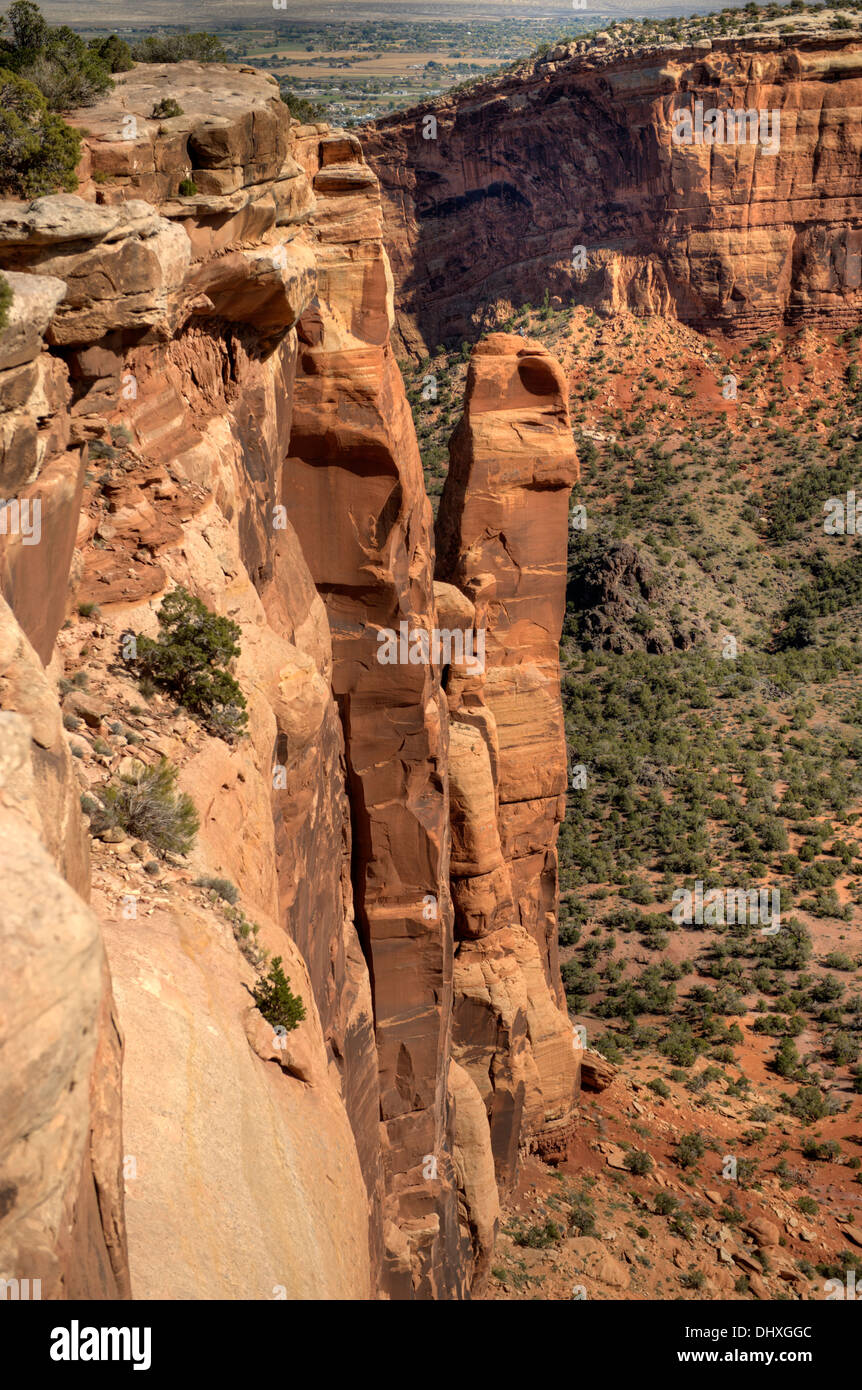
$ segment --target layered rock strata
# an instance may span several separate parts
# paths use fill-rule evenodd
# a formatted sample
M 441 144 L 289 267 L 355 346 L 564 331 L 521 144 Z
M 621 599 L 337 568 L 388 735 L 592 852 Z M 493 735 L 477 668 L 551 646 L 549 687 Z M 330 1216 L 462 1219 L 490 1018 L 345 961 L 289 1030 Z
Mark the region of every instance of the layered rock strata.
M 373 988 L 387 1200 L 385 1216 L 388 1286 L 398 1296 L 459 1291 L 463 1283 L 447 1092 L 452 986 L 452 931 L 448 884 L 447 725 L 438 672 L 428 663 L 385 662 L 381 639 L 388 632 L 430 632 L 434 625 L 432 519 L 410 412 L 389 340 L 392 313 L 391 280 L 382 241 L 377 181 L 364 160 L 356 138 L 334 135 L 302 142 L 298 152 L 315 188 L 319 294 L 299 324 L 300 348 L 283 497 L 328 615 L 333 645 L 333 686 L 344 728 L 353 835 L 352 874 L 357 920 Z
M 477 634 L 472 647 L 483 649 L 483 659 L 454 664 L 449 677 L 452 876 L 456 936 L 454 1054 L 475 1081 L 488 1109 L 497 1172 L 503 1186 L 514 1178 L 519 1146 L 528 1141 L 548 1157 L 565 1153 L 578 1070 L 557 961 L 557 832 L 565 813 L 566 755 L 557 653 L 564 612 L 569 493 L 578 473 L 562 369 L 540 344 L 513 335 L 491 335 L 475 348 L 468 373 L 464 414 L 450 441 L 450 466 L 436 522 L 439 606 L 459 622 L 453 589 L 469 610 L 460 620 Z
M 0 1275 L 44 1278 L 50 1296 L 210 1298 L 459 1298 L 480 1293 L 490 1268 L 500 1197 L 524 1144 L 548 1136 L 572 1107 L 572 1071 L 562 1057 L 555 1096 L 546 1075 L 557 1043 L 559 983 L 547 926 L 553 909 L 553 788 L 521 786 L 515 723 L 527 709 L 519 682 L 552 683 L 551 639 L 563 576 L 521 555 L 542 642 L 510 581 L 498 581 L 512 607 L 512 663 L 493 645 L 481 687 L 456 662 L 381 660 L 388 641 L 473 624 L 481 593 L 468 566 L 435 583 L 433 529 L 412 422 L 390 340 L 393 282 L 382 238 L 379 186 L 352 134 L 293 123 L 269 79 L 250 70 L 186 64 L 123 73 L 108 101 L 87 111 L 81 194 L 0 204 L 0 260 L 15 294 L 9 326 L 0 337 L 0 496 L 18 507 L 0 539 L 0 699 L 25 794 L 0 777 L 0 815 L 17 896 L 0 1008 L 12 1092 L 0 1128 Z M 170 708 L 155 722 L 120 655 L 121 639 L 156 634 L 161 597 L 179 583 L 240 626 L 237 678 L 249 702 L 247 736 L 226 742 Z M 109 845 L 97 845 L 93 883 L 78 795 L 167 755 L 201 817 L 190 863 L 153 884 Z M 547 457 L 515 456 L 510 487 L 564 495 L 563 404 L 550 358 L 498 354 L 500 409 Z M 269 955 L 281 955 L 307 1017 L 283 1047 L 253 1006 L 253 957 L 203 884 L 231 880 Z M 61 997 L 44 1030 L 53 1064 L 27 1093 L 20 1084 L 40 1067 L 38 979 L 53 971 Z M 67 927 L 58 946 L 36 898 L 56 892 Z M 524 725 L 547 761 L 564 757 L 546 729 Z M 186 114 L 159 122 L 150 113 L 168 91 Z M 133 750 L 112 728 L 109 711 L 140 727 Z M 531 541 L 556 540 L 557 508 L 551 510 Z M 452 1014 L 485 1010 L 479 1038 Z M 485 452 L 505 440 L 501 413 Z M 469 547 L 470 524 L 452 520 Z
M 388 244 L 398 291 L 399 331 L 408 348 L 419 353 L 453 337 L 471 337 L 525 301 L 541 302 L 546 293 L 601 309 L 668 314 L 699 327 L 742 333 L 806 320 L 841 327 L 857 323 L 862 302 L 862 173 L 858 147 L 862 38 L 858 32 L 820 32 L 802 36 L 705 39 L 684 49 L 669 43 L 622 53 L 583 43 L 566 45 L 504 77 L 379 120 L 364 139 L 367 154 L 382 183 Z M 701 134 L 705 117 L 712 109 L 722 112 L 721 143 Z M 753 113 L 756 138 L 747 119 L 727 138 L 725 112 Z M 679 110 L 692 118 L 689 134 Z

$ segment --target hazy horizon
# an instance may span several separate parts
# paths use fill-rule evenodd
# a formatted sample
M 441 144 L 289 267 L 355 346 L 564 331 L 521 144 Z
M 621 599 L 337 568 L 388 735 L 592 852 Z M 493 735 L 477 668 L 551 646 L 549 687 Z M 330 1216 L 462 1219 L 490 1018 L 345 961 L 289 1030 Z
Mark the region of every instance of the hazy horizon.
M 150 24 L 178 27 L 252 23 L 275 18 L 321 24 L 365 20 L 385 20 L 405 23 L 490 21 L 497 19 L 567 19 L 587 16 L 629 18 L 707 13 L 726 7 L 720 3 L 670 3 L 652 4 L 647 0 L 629 6 L 606 0 L 590 0 L 584 9 L 576 9 L 564 0 L 471 0 L 447 0 L 432 5 L 420 0 L 342 0 L 337 4 L 317 4 L 304 0 L 287 0 L 286 8 L 274 9 L 271 0 L 194 0 L 184 7 L 182 19 L 164 0 L 128 0 L 128 4 L 111 0 L 94 0 L 87 6 L 86 21 L 81 18 L 80 5 L 70 0 L 53 0 L 40 6 L 49 23 L 66 23 L 75 28 Z M 729 0 L 728 8 L 741 8 L 744 0 Z

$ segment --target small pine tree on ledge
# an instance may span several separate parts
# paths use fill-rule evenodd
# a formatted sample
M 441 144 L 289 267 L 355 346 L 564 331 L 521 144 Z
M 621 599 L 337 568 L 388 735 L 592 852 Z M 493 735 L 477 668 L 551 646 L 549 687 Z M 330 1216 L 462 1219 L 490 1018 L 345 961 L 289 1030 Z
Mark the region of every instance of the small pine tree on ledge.
M 157 641 L 142 635 L 137 637 L 134 661 L 138 674 L 170 692 L 182 706 L 199 716 L 210 732 L 227 740 L 238 736 L 247 725 L 246 702 L 238 683 L 227 669 L 228 663 L 239 655 L 240 628 L 237 624 L 210 611 L 202 601 L 179 586 L 164 598 L 158 613 L 160 633 Z
M 267 977 L 259 982 L 254 991 L 255 1003 L 265 1020 L 274 1027 L 282 1026 L 286 1031 L 292 1031 L 305 1019 L 306 1013 L 302 999 L 291 991 L 289 981 L 282 968 L 282 957 L 278 956 L 273 959 Z

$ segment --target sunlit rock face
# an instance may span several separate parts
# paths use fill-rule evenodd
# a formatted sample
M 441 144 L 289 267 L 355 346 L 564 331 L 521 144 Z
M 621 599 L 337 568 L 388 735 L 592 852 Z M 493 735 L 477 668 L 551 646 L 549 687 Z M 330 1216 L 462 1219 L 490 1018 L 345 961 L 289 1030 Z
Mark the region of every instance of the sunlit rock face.
M 86 129 L 78 194 L 0 203 L 0 252 L 14 298 L 0 346 L 0 497 L 16 499 L 16 522 L 0 535 L 0 830 L 7 971 L 0 984 L 4 1104 L 0 1109 L 0 1274 L 44 1279 L 43 1297 L 457 1299 L 480 1295 L 489 1277 L 501 1197 L 530 1146 L 551 1158 L 565 1153 L 576 1081 L 555 953 L 556 833 L 566 776 L 556 651 L 563 608 L 567 497 L 576 469 L 561 370 L 538 345 L 500 335 L 476 352 L 436 539 L 413 424 L 391 340 L 395 304 L 377 178 L 354 134 L 293 122 L 266 75 L 217 65 L 181 64 L 122 73 L 106 102 L 71 117 Z M 236 677 L 247 699 L 248 729 L 235 743 L 216 737 L 167 703 L 155 718 L 118 654 L 121 638 L 157 634 L 159 604 L 179 584 L 240 627 Z M 192 855 L 153 883 L 118 842 L 91 842 L 83 802 L 134 758 L 170 757 L 201 821 Z M 281 959 L 307 1015 L 282 1048 L 254 1005 L 255 971 L 243 936 L 204 885 L 231 882 L 264 950 Z M 482 641 L 481 662 L 430 647 L 439 632 Z M 106 740 L 135 707 L 145 722 L 133 750 Z M 400 659 L 400 632 L 429 638 L 424 657 Z M 179 100 L 184 115 L 157 121 L 150 112 L 165 94 Z M 84 668 L 87 688 L 63 677 Z
M 547 292 L 609 312 L 619 308 L 670 315 L 705 329 L 746 332 L 811 319 L 837 328 L 856 324 L 860 305 L 860 218 L 862 187 L 858 142 L 862 42 L 858 33 L 823 32 L 794 38 L 708 39 L 684 48 L 668 44 L 618 53 L 565 44 L 508 76 L 411 111 L 381 118 L 365 136 L 366 155 L 381 179 L 387 235 L 398 292 L 398 329 L 406 346 L 419 351 L 496 321 L 486 306 L 540 303 Z M 755 113 L 756 139 L 748 119 L 728 132 L 726 113 Z

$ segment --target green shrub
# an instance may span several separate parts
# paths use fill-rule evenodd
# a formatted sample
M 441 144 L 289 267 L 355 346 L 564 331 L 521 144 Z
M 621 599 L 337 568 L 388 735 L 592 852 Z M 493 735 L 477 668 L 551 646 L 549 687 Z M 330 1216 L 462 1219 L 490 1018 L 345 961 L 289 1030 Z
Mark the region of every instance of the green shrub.
M 570 1228 L 577 1231 L 580 1236 L 594 1235 L 596 1231 L 596 1219 L 593 1199 L 581 1192 L 572 1199 L 569 1220 Z
M 254 991 L 255 1003 L 265 1020 L 274 1027 L 283 1027 L 287 1032 L 295 1029 L 306 1017 L 304 1005 L 300 997 L 293 994 L 282 967 L 282 959 L 279 955 L 273 959 L 266 979 L 259 982 Z
M 627 1170 L 631 1173 L 638 1176 L 644 1176 L 650 1172 L 653 1166 L 653 1161 L 649 1153 L 634 1149 L 630 1149 L 625 1154 L 624 1163 Z
M 649 1089 L 662 1098 L 667 1099 L 671 1095 L 670 1090 L 666 1083 L 659 1078 L 655 1078 L 647 1083 Z
M 192 178 L 187 178 L 180 180 L 178 192 L 181 197 L 192 196 L 197 193 L 197 186 Z
M 783 1037 L 773 1062 L 774 1070 L 781 1076 L 789 1079 L 795 1077 L 801 1065 L 798 1051 L 791 1037 Z
M 78 186 L 75 171 L 80 154 L 81 135 L 48 110 L 46 100 L 36 84 L 0 67 L 0 193 L 27 198 L 33 198 L 61 190 L 72 191 Z
M 677 1142 L 675 1154 L 675 1160 L 680 1167 L 685 1169 L 694 1165 L 705 1154 L 705 1144 L 703 1139 L 697 1132 L 691 1132 L 683 1135 Z
M 152 119 L 167 119 L 183 115 L 183 109 L 175 99 L 170 97 L 166 97 L 157 102 L 154 107 L 152 113 Z
M 810 1161 L 821 1162 L 830 1162 L 840 1157 L 841 1151 L 839 1142 L 831 1139 L 818 1143 L 814 1138 L 808 1138 L 802 1143 L 802 1156 Z
M 694 1225 L 690 1216 L 686 1212 L 678 1211 L 672 1215 L 669 1224 L 669 1229 L 673 1234 L 677 1235 L 686 1240 L 692 1240 L 694 1233 Z
M 111 73 L 130 71 L 134 65 L 131 50 L 129 44 L 114 34 L 100 38 L 93 38 L 88 41 L 88 46 L 106 65 Z
M 182 706 L 199 716 L 209 730 L 218 736 L 230 739 L 240 733 L 247 723 L 246 701 L 237 682 L 227 669 L 228 663 L 239 655 L 239 626 L 230 620 L 212 613 L 203 602 L 179 586 L 164 599 L 158 614 L 160 632 L 158 640 L 137 636 L 134 664 L 139 676 L 169 691 Z
M 857 1061 L 859 1054 L 859 1044 L 853 1035 L 839 1030 L 834 1036 L 831 1042 L 829 1053 L 831 1059 L 837 1066 L 843 1066 Z
M 12 289 L 5 277 L 0 274 L 0 333 L 4 330 L 8 323 L 8 317 L 10 308 L 14 297 Z
M 232 928 L 234 937 L 243 956 L 257 969 L 266 964 L 268 953 L 257 945 L 257 940 L 260 929 L 258 925 L 248 919 L 242 909 L 231 905 L 227 900 L 223 911 Z M 223 884 L 228 881 L 220 880 Z
M 514 1236 L 514 1243 L 519 1246 L 534 1249 L 544 1249 L 558 1243 L 563 1237 L 564 1231 L 554 1220 L 548 1220 L 544 1224 L 531 1226 L 525 1230 L 517 1232 Z
M 205 31 L 187 34 L 161 35 L 151 35 L 139 40 L 132 45 L 131 54 L 134 61 L 144 63 L 174 63 L 188 60 L 200 62 L 225 62 L 227 57 L 226 51 L 217 37 Z
M 194 880 L 194 886 L 203 887 L 214 893 L 217 897 L 232 905 L 236 904 L 239 895 L 237 887 L 229 880 L 218 877 L 204 876 Z
M 14 0 L 5 17 L 8 34 L 0 43 L 0 65 L 35 85 L 46 99 L 50 110 L 60 111 L 93 103 L 112 86 L 110 63 L 100 55 L 98 47 L 87 43 L 68 26 L 52 27 L 47 24 L 37 5 L 30 0 Z
M 832 951 L 824 958 L 824 965 L 830 969 L 834 969 L 846 972 L 855 970 L 855 964 L 853 960 L 846 952 Z
M 288 108 L 292 116 L 306 124 L 312 124 L 325 118 L 327 107 L 320 103 L 316 103 L 300 97 L 283 87 L 280 91 L 281 99 Z
M 158 765 L 141 767 L 138 771 L 120 777 L 118 782 L 108 784 L 96 791 L 102 805 L 94 818 L 94 833 L 114 826 L 139 839 L 146 841 L 160 854 L 187 854 L 191 849 L 199 827 L 199 820 L 193 803 L 189 795 L 176 789 L 178 769 L 162 758 Z
M 794 1097 L 789 1100 L 789 1107 L 792 1113 L 805 1122 L 810 1123 L 820 1119 L 827 1113 L 826 1101 L 820 1089 L 814 1085 L 801 1086 Z

